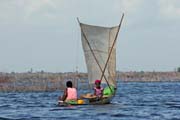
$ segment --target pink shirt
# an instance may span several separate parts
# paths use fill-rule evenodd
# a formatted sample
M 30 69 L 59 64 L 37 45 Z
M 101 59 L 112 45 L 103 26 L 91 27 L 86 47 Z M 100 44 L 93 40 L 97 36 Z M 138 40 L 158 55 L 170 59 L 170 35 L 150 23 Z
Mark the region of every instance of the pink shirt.
M 102 87 L 99 89 L 95 87 L 94 86 L 94 90 L 96 91 L 95 94 L 96 92 L 96 96 L 101 96 L 103 91 L 103 88 Z
M 67 96 L 66 100 L 77 100 L 77 92 L 76 88 L 67 88 Z

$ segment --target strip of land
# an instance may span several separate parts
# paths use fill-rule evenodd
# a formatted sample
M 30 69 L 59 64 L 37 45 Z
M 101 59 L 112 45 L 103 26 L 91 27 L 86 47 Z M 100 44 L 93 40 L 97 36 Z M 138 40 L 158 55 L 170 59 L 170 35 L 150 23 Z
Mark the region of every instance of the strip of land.
M 87 73 L 75 73 L 71 72 L 65 73 L 57 73 L 41 72 L 31 73 L 33 72 L 21 73 L 5 73 L 1 72 L 0 75 L 0 91 L 2 92 L 17 91 L 21 92 L 30 91 L 50 91 L 61 90 L 65 88 L 65 84 L 67 80 L 69 80 L 73 81 L 74 86 L 79 88 L 80 89 L 85 89 L 88 87 L 87 76 L 88 78 Z M 180 81 L 180 72 L 117 72 L 117 76 L 116 77 L 118 81 L 127 82 L 171 82 Z

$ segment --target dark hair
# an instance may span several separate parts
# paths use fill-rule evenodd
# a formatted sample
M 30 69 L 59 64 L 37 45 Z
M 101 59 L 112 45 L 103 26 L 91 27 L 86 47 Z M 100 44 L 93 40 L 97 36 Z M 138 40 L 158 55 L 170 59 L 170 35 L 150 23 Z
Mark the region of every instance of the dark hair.
M 72 89 L 72 82 L 71 81 L 67 81 L 66 84 L 67 87 L 71 87 Z

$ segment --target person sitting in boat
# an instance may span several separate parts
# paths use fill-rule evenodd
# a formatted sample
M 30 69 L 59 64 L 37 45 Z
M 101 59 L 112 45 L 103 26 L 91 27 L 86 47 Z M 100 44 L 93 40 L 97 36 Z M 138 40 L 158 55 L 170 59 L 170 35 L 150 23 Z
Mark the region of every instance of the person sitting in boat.
M 100 98 L 103 96 L 103 90 L 104 90 L 102 86 L 101 88 L 101 80 L 95 80 L 95 84 L 94 82 L 95 85 L 94 90 L 94 94 L 88 93 L 80 96 L 80 98 L 84 98 L 93 100 L 97 98 L 97 97 Z
M 98 97 L 102 97 L 103 95 L 103 87 L 101 87 L 101 80 L 95 80 L 94 94 L 95 95 Z
M 60 95 L 59 100 L 60 101 L 66 101 L 67 102 L 73 100 L 77 100 L 77 91 L 75 87 L 74 89 L 72 82 L 71 81 L 67 81 L 66 83 L 66 87 L 67 87 L 64 91 L 64 93 L 62 97 Z

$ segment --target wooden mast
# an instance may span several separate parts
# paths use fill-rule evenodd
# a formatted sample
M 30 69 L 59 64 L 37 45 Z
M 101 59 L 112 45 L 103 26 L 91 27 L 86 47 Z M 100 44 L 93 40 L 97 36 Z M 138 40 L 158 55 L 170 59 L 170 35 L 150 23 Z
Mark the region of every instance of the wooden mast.
M 100 80 L 102 80 L 102 76 L 103 77 L 108 64 L 112 51 L 115 44 L 117 40 L 118 34 L 120 30 L 121 25 L 124 17 L 124 12 L 121 19 L 118 29 L 118 30 L 116 34 L 115 39 L 113 42 L 112 46 L 109 53 L 108 58 L 106 62 L 105 66 L 102 72 L 102 74 Z

